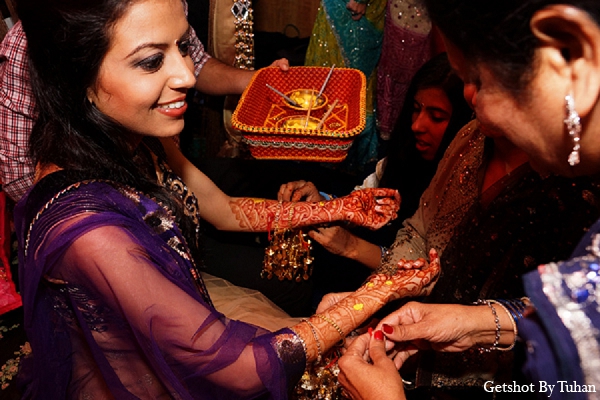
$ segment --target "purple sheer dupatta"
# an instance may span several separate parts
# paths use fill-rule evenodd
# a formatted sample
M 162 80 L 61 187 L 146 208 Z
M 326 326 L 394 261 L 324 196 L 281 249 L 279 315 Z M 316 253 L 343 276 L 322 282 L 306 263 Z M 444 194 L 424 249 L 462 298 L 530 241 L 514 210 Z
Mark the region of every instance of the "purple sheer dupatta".
M 306 360 L 301 341 L 291 330 L 285 329 L 272 333 L 251 325 L 227 319 L 213 308 L 201 282 L 194 279 L 192 262 L 184 240 L 170 213 L 156 202 L 137 192 L 96 181 L 73 184 L 58 192 L 44 187 L 42 180 L 16 208 L 15 219 L 21 246 L 20 260 L 26 329 L 32 344 L 32 374 L 27 396 L 45 398 L 115 398 L 119 399 L 160 398 L 191 399 L 263 398 L 284 399 L 303 372 Z M 48 205 L 34 216 L 32 230 L 26 214 L 39 209 L 35 203 Z

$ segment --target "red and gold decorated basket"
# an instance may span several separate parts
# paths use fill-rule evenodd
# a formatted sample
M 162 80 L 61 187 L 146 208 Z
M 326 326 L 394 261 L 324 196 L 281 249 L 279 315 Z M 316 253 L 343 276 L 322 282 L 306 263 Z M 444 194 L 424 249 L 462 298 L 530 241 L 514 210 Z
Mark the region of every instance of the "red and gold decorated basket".
M 258 71 L 244 92 L 232 117 L 232 126 L 241 131 L 253 157 L 260 159 L 271 159 L 338 162 L 345 158 L 354 138 L 364 130 L 366 119 L 366 77 L 360 70 L 345 68 L 335 68 L 324 90 L 328 104 L 318 109 L 311 110 L 310 117 L 321 120 L 333 103 L 338 100 L 337 105 L 325 120 L 321 128 L 288 127 L 281 122 L 293 116 L 306 116 L 307 111 L 290 107 L 283 98 L 268 88 L 267 84 L 286 94 L 297 89 L 320 89 L 330 70 L 326 67 L 292 67 L 285 72 L 276 67 L 269 67 Z

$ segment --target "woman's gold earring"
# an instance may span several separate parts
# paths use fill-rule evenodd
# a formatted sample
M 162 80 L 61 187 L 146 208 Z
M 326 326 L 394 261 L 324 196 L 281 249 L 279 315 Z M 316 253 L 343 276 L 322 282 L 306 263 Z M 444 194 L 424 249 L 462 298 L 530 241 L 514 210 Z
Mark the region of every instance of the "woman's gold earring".
M 581 123 L 579 115 L 575 109 L 573 96 L 569 94 L 565 97 L 566 109 L 566 118 L 564 119 L 564 123 L 569 134 L 573 141 L 573 148 L 568 158 L 568 162 L 572 167 L 580 163 L 580 156 L 579 152 L 580 148 L 580 143 Z

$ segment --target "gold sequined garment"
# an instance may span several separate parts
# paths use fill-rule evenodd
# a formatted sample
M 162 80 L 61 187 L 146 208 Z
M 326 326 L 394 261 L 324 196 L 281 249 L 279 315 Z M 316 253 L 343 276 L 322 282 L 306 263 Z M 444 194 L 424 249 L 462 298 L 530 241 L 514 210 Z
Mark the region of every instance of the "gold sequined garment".
M 429 250 L 434 247 L 441 256 L 446 245 L 453 234 L 455 228 L 467 211 L 478 198 L 478 172 L 483 165 L 484 144 L 485 136 L 479 131 L 479 123 L 475 120 L 466 125 L 457 135 L 449 147 L 439 165 L 435 176 L 421 198 L 419 208 L 414 216 L 406 220 L 403 228 L 399 230 L 395 241 L 389 249 L 377 271 L 392 274 L 396 271 L 398 261 L 402 259 L 412 260 L 422 257 L 427 259 Z

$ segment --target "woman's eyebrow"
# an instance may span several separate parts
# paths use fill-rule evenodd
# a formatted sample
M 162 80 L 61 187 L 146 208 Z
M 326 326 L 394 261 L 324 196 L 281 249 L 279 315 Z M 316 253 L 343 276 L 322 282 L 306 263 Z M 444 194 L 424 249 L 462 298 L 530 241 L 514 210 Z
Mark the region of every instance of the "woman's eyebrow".
M 165 43 L 159 43 L 147 42 L 149 43 L 145 43 L 141 44 L 132 50 L 126 57 L 126 59 L 129 58 L 134 55 L 138 52 L 146 48 L 153 48 L 163 50 L 167 48 L 169 44 Z M 188 25 L 187 29 L 186 30 L 183 35 L 181 35 L 178 41 L 180 41 L 185 38 L 189 37 L 191 33 L 191 26 Z
M 148 48 L 165 50 L 168 46 L 168 44 L 164 43 L 143 43 L 132 50 L 125 58 L 127 59 L 133 56 L 138 52 L 142 50 Z
M 190 25 L 189 24 L 185 32 L 180 38 L 180 39 L 187 38 L 190 36 L 191 36 L 191 31 L 192 29 Z

